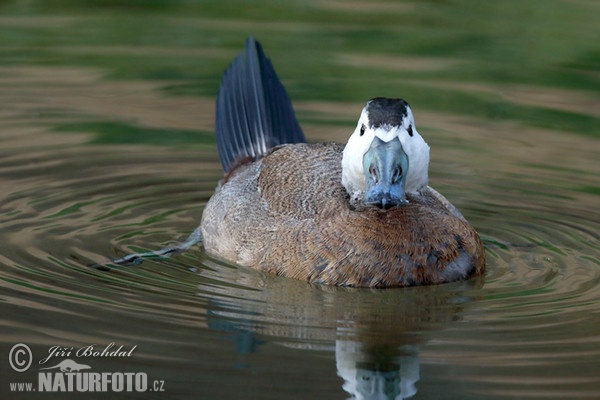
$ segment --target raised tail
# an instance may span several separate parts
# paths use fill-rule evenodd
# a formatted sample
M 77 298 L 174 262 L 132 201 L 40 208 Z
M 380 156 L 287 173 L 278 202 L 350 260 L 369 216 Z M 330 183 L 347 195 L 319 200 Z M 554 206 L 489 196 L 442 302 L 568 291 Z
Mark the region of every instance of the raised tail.
M 236 162 L 247 159 L 254 160 L 263 156 L 273 147 L 281 144 L 306 142 L 303 133 L 296 119 L 291 102 L 270 61 L 266 57 L 259 42 L 255 41 L 251 36 L 245 42 L 245 52 L 237 56 L 224 74 L 217 97 L 215 124 L 217 148 L 220 161 L 225 172 L 229 172 Z

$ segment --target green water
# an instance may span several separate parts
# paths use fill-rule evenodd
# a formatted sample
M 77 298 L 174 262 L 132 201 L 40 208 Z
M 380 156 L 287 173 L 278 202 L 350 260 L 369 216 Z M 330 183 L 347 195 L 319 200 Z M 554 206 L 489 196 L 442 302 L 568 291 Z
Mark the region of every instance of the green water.
M 38 372 L 67 358 L 89 366 L 91 372 L 144 372 L 151 387 L 168 398 L 348 398 L 353 394 L 372 399 L 382 381 L 389 395 L 427 399 L 600 398 L 600 230 L 598 162 L 600 130 L 600 5 L 593 1 L 418 1 L 347 1 L 269 2 L 166 0 L 18 1 L 0 0 L 0 391 L 3 398 L 42 398 L 40 393 L 11 393 L 11 383 L 38 383 Z M 376 291 L 316 287 L 227 265 L 207 257 L 199 247 L 181 255 L 105 272 L 86 267 L 133 251 L 154 250 L 184 239 L 199 223 L 203 207 L 221 176 L 213 135 L 214 98 L 222 73 L 250 34 L 261 42 L 293 100 L 299 120 L 309 141 L 346 141 L 366 100 L 378 96 L 403 97 L 411 104 L 419 131 L 431 146 L 430 184 L 452 201 L 479 231 L 485 243 L 489 270 L 482 279 L 434 287 Z M 94 344 L 100 349 L 111 343 L 134 351 L 127 357 L 77 357 L 75 350 Z M 12 369 L 8 356 L 16 343 L 26 344 L 32 351 L 32 366 L 22 373 Z M 73 353 L 39 364 L 53 346 L 73 349 Z M 55 398 L 109 397 L 101 393 L 74 393 L 54 393 Z M 145 398 L 153 393 L 132 391 L 121 396 Z

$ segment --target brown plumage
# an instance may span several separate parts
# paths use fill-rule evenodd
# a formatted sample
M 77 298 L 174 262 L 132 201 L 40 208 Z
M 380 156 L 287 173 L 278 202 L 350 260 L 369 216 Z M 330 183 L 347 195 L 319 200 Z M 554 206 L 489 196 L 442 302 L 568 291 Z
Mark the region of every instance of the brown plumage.
M 465 278 L 482 273 L 485 264 L 483 246 L 475 230 L 462 218 L 445 205 L 429 188 L 419 195 L 408 195 L 409 205 L 384 210 L 374 207 L 352 206 L 348 195 L 341 183 L 341 161 L 343 146 L 338 144 L 296 144 L 277 147 L 261 160 L 241 166 L 234 170 L 226 183 L 218 187 L 205 209 L 201 226 L 206 251 L 231 262 L 280 275 L 322 284 L 364 287 L 393 287 L 441 283 Z

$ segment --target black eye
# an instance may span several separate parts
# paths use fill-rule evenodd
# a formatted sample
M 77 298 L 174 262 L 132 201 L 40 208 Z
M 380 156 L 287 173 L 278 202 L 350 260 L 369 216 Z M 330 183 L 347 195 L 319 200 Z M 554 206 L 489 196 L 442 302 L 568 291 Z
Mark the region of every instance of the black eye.
M 363 136 L 365 132 L 366 128 L 364 124 L 361 127 L 360 132 L 360 136 Z M 411 135 L 412 137 L 412 134 Z
M 412 125 L 409 125 L 408 130 L 407 129 L 409 136 L 411 136 L 412 138 L 413 134 L 413 130 Z

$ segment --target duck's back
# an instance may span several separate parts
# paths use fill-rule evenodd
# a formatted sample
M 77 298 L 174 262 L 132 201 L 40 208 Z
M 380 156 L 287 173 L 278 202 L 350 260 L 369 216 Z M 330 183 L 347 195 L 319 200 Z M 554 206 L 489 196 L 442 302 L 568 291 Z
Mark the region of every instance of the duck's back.
M 468 223 L 455 214 L 427 189 L 420 195 L 409 195 L 407 206 L 384 210 L 373 207 L 352 206 L 344 187 L 340 184 L 342 146 L 335 144 L 296 144 L 277 147 L 262 160 L 240 167 L 217 190 L 205 208 L 202 226 L 205 247 L 208 252 L 232 262 L 268 272 L 317 283 L 366 287 L 389 287 L 439 283 L 462 279 L 481 272 L 485 260 L 479 236 Z
M 280 146 L 273 149 L 264 158 L 238 167 L 229 173 L 216 190 L 203 212 L 202 226 L 205 250 L 233 262 L 273 272 L 273 266 L 267 266 L 263 263 L 273 254 L 280 253 L 275 246 L 283 244 L 287 250 L 294 240 L 289 234 L 300 240 L 301 236 L 298 229 L 315 223 L 333 204 L 328 204 L 344 197 L 345 191 L 339 183 L 341 168 L 340 159 L 343 146 L 335 144 L 310 144 L 301 143 Z M 283 269 L 289 266 L 281 264 L 274 269 Z M 279 274 L 288 275 L 283 270 Z
M 340 185 L 341 173 L 341 157 L 344 146 L 334 143 L 321 143 L 317 144 L 304 144 L 286 145 L 276 148 L 264 158 L 257 180 L 257 186 L 271 214 L 298 220 L 316 218 L 322 216 L 347 202 L 346 190 Z

